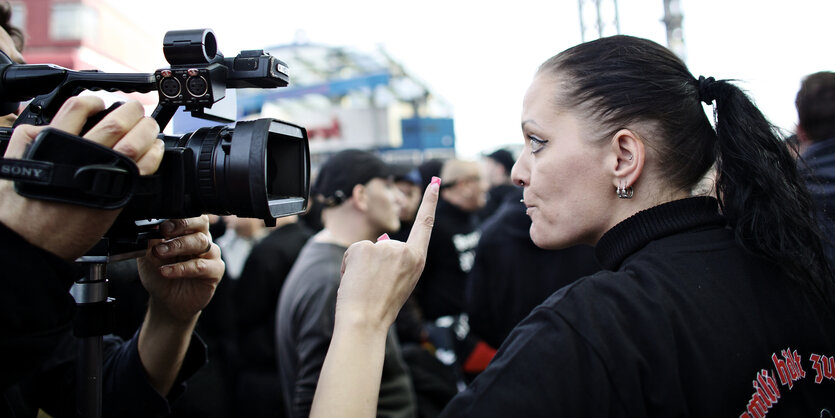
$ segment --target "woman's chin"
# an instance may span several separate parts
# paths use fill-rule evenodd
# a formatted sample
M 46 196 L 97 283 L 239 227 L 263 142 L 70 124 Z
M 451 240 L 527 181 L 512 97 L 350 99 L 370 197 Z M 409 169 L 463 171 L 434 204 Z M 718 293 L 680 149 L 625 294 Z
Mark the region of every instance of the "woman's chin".
M 543 249 L 554 249 L 553 244 L 554 246 L 553 240 L 543 234 L 540 233 L 532 226 L 530 230 L 530 235 L 531 239 L 536 246 Z
M 548 250 L 554 250 L 563 249 L 578 244 L 578 242 L 575 242 L 568 237 L 556 235 L 551 230 L 550 233 L 544 233 L 538 230 L 532 225 L 530 231 L 530 238 L 537 247 Z

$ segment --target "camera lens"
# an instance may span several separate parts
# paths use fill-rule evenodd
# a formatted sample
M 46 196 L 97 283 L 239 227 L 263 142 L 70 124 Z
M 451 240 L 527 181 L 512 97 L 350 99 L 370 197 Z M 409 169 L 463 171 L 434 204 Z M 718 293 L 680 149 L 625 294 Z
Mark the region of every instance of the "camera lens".
M 306 132 L 303 128 L 272 119 L 261 119 L 252 121 L 238 121 L 234 128 L 219 126 L 199 129 L 179 137 L 163 136 L 166 147 L 164 156 L 158 171 L 157 190 L 131 202 L 124 212 L 135 219 L 160 218 L 181 218 L 208 213 L 222 215 L 232 214 L 242 217 L 261 218 L 268 222 L 278 217 L 299 213 L 305 210 L 308 196 L 310 164 Z
M 302 128 L 272 119 L 260 119 L 258 120 L 237 122 L 230 141 L 218 141 L 214 162 L 214 190 L 222 192 L 215 196 L 214 203 L 238 215 L 269 219 L 305 211 L 309 178 L 309 156 L 307 152 L 307 140 L 305 132 Z

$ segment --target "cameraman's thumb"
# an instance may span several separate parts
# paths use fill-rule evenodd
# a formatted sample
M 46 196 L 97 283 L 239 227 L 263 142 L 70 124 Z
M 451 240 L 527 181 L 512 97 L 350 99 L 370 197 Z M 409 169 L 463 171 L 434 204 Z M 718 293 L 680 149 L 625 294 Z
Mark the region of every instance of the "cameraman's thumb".
M 21 158 L 29 145 L 45 126 L 21 125 L 15 127 L 5 154 L 4 157 L 7 158 L 17 159 Z

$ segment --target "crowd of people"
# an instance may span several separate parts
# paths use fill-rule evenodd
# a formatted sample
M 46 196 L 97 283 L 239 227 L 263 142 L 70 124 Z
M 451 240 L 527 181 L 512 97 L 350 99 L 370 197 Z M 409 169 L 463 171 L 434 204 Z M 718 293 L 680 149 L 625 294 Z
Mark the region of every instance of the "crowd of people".
M 311 184 L 309 213 L 277 219 L 273 228 L 253 219 L 210 216 L 165 221 L 141 258 L 112 268 L 115 292 L 126 296 L 114 332 L 103 339 L 101 416 L 249 417 L 624 416 L 832 416 L 835 412 L 835 215 L 835 73 L 826 71 L 806 76 L 797 95 L 798 124 L 793 141 L 782 136 L 739 88 L 729 81 L 694 76 L 674 53 L 649 40 L 615 35 L 584 43 L 556 54 L 540 66 L 522 102 L 523 151 L 491 150 L 475 160 L 431 160 L 412 165 L 387 163 L 373 151 L 350 149 L 335 153 L 320 165 Z M 71 332 L 77 306 L 68 289 L 81 274 L 74 261 L 97 243 L 120 213 L 23 197 L 9 180 L 0 180 L 0 255 L 7 266 L 0 275 L 2 417 L 71 416 L 78 414 L 79 339 Z M 164 153 L 158 127 L 137 102 L 126 102 L 82 134 L 86 121 L 105 107 L 96 96 L 77 96 L 66 101 L 49 125 L 126 155 L 144 175 L 156 172 Z M 22 34 L 9 24 L 9 8 L 0 8 L 0 49 L 16 62 L 22 62 Z M 4 157 L 18 160 L 43 127 L 16 126 Z M 705 104 L 715 109 L 713 122 L 702 108 Z M 14 114 L 2 119 L 10 127 Z

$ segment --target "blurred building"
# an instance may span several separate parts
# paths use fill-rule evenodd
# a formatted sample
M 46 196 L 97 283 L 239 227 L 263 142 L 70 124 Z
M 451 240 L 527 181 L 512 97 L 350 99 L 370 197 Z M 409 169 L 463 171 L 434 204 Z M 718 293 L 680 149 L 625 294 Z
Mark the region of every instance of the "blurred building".
M 226 98 L 215 104 L 212 109 L 227 107 L 232 111 L 223 114 L 230 119 L 278 118 L 308 128 L 314 167 L 322 159 L 345 148 L 358 148 L 378 151 L 388 161 L 419 163 L 426 159 L 449 158 L 455 155 L 454 125 L 450 107 L 424 84 L 382 49 L 363 53 L 352 48 L 303 43 L 295 43 L 267 48 L 268 52 L 288 64 L 291 84 L 286 88 L 227 90 Z M 167 65 L 162 53 L 162 40 L 150 37 L 138 21 L 120 11 L 112 0 L 12 0 L 13 24 L 23 29 L 26 36 L 24 59 L 31 64 L 49 63 L 75 70 L 96 70 L 118 73 L 149 73 Z M 183 133 L 218 123 L 194 119 L 189 113 L 178 111 L 166 132 Z M 133 96 L 144 103 L 148 109 L 154 109 L 158 98 L 157 93 L 139 94 Z M 228 57 L 237 55 L 239 51 L 220 51 Z
M 73 70 L 96 70 L 118 73 L 152 72 L 164 62 L 162 51 L 162 39 L 153 39 L 141 28 L 140 24 L 111 6 L 109 2 L 102 0 L 11 0 L 12 12 L 12 23 L 23 30 L 26 40 L 23 55 L 28 64 L 53 64 Z M 157 94 L 130 95 L 150 107 L 156 103 Z
M 290 86 L 280 89 L 239 91 L 237 95 L 239 118 L 268 117 L 289 121 L 307 127 L 314 162 L 346 148 L 355 148 L 377 150 L 388 161 L 419 163 L 426 159 L 454 157 L 455 136 L 450 107 L 417 78 L 408 72 L 383 49 L 363 53 L 352 48 L 303 43 L 269 47 L 268 52 L 288 64 L 290 71 Z

